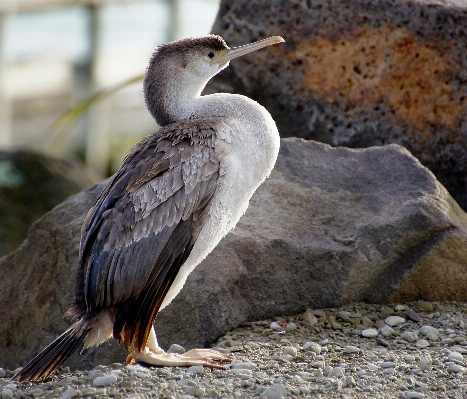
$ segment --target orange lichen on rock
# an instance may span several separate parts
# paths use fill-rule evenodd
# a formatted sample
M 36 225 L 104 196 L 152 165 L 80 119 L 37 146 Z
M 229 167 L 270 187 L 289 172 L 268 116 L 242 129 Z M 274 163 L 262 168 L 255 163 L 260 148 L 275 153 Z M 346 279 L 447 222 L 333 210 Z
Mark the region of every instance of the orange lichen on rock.
M 455 125 L 466 110 L 462 97 L 451 83 L 456 73 L 457 67 L 454 61 L 445 56 L 436 48 L 436 44 L 418 43 L 409 30 L 402 28 L 394 28 L 387 25 L 378 29 L 364 28 L 336 41 L 323 36 L 301 44 L 289 56 L 295 61 L 299 59 L 307 64 L 307 71 L 304 77 L 304 82 L 308 89 L 319 94 L 325 98 L 346 105 L 354 104 L 359 106 L 373 108 L 383 102 L 390 107 L 396 120 L 408 123 L 417 129 L 423 130 L 432 125 L 450 129 Z

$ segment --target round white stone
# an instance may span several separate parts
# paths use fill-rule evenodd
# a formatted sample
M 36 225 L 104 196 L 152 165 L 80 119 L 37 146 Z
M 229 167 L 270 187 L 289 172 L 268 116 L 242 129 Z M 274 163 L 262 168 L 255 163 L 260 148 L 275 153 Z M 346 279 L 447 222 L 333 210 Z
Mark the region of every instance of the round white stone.
M 357 347 L 349 345 L 344 348 L 344 353 L 357 353 L 361 350 Z
M 462 373 L 466 370 L 461 365 L 457 364 L 450 364 L 449 367 L 449 371 L 455 373 Z
M 344 372 L 342 368 L 338 367 L 334 367 L 331 371 L 329 375 L 331 376 L 329 377 L 334 377 L 338 378 L 342 376 L 343 376 Z
M 421 339 L 419 340 L 415 343 L 416 348 L 417 347 L 420 348 L 425 348 L 429 346 L 429 344 L 427 340 Z
M 424 371 L 430 370 L 432 362 L 431 356 L 428 355 L 421 358 L 419 364 L 419 368 Z
M 432 340 L 437 340 L 438 338 L 438 330 L 435 328 L 431 326 L 427 325 L 420 327 L 420 334 L 427 337 L 427 339 Z
M 376 337 L 380 334 L 379 333 L 376 329 L 372 328 L 370 328 L 362 330 L 361 334 L 363 337 L 372 338 Z
M 288 323 L 286 327 L 286 331 L 296 330 L 298 328 L 296 324 L 292 322 L 290 323 Z
M 271 329 L 278 331 L 282 330 L 282 328 L 278 323 L 274 321 L 274 322 L 271 323 L 270 326 Z
M 185 348 L 177 344 L 172 344 L 167 351 L 167 353 L 170 353 L 183 354 L 186 352 Z
M 75 398 L 78 394 L 78 393 L 75 389 L 71 388 L 69 388 L 61 395 L 60 399 L 70 399 Z
M 458 363 L 462 363 L 464 359 L 462 354 L 458 352 L 450 352 L 448 355 L 448 360 L 451 361 Z
M 381 335 L 382 335 L 387 338 L 388 338 L 394 335 L 397 335 L 396 331 L 391 327 L 387 325 L 386 325 L 382 327 L 380 331 L 381 331 Z
M 402 339 L 408 342 L 415 342 L 417 341 L 419 337 L 418 332 L 412 331 L 407 331 L 401 334 L 401 339 Z
M 318 355 L 321 353 L 322 347 L 317 343 L 311 341 L 307 341 L 303 346 L 304 351 L 305 350 L 309 350 L 317 354 Z
M 298 352 L 296 348 L 294 347 L 289 346 L 284 349 L 284 355 L 289 355 L 293 357 L 296 357 Z
M 392 327 L 405 323 L 406 320 L 402 317 L 398 316 L 390 316 L 385 319 L 385 323 L 390 326 Z
M 93 381 L 93 385 L 97 387 L 105 387 L 117 382 L 117 377 L 116 375 L 108 374 L 110 375 L 99 376 L 101 377 L 96 377 Z
M 203 374 L 204 372 L 205 371 L 203 366 L 201 365 L 194 365 L 190 367 L 189 367 L 186 372 L 188 374 Z

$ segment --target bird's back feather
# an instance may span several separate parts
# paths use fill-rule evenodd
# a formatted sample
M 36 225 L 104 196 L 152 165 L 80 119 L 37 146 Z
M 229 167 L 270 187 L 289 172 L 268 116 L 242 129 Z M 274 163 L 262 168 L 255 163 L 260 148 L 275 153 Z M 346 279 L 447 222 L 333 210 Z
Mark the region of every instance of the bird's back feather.
M 118 340 L 123 340 L 128 349 L 133 342 L 136 351 L 140 351 L 144 346 L 157 313 L 180 268 L 188 257 L 208 214 L 207 209 L 216 189 L 219 175 L 220 162 L 214 148 L 216 120 L 204 119 L 177 123 L 163 128 L 134 147 L 124 161 L 122 166 L 104 190 L 85 220 L 80 251 L 77 299 L 73 309 L 79 308 L 83 317 L 91 317 L 104 309 L 113 309 L 115 322 L 113 335 Z

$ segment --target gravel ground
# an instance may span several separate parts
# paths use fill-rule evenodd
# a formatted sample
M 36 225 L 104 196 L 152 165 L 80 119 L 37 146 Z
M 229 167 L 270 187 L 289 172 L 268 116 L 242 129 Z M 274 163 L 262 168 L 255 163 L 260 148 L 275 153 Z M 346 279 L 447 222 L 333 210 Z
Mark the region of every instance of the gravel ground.
M 379 399 L 390 398 L 467 398 L 467 333 L 465 329 L 467 322 L 467 304 L 448 302 L 415 302 L 390 306 L 358 304 L 333 309 L 309 310 L 299 315 L 252 322 L 228 333 L 213 345 L 220 351 L 232 354 L 235 359 L 226 371 L 208 369 L 197 366 L 186 368 L 146 368 L 139 365 L 116 364 L 72 373 L 65 367 L 62 372 L 43 383 L 18 385 L 9 379 L 15 371 L 0 369 L 0 384 L 2 399 L 36 397 L 68 399 L 78 397 L 119 398 L 139 399 L 148 398 L 238 398 L 257 397 L 271 399 L 287 397 L 328 398 L 350 399 L 357 398 Z M 184 350 L 177 346 L 171 346 L 172 351 Z

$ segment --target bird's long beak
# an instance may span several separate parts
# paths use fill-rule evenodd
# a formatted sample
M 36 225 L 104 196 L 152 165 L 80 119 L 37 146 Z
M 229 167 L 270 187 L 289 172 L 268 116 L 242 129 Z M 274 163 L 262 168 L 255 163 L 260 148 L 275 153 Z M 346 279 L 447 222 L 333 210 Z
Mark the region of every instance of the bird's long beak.
M 284 42 L 283 38 L 279 36 L 273 36 L 262 40 L 241 46 L 222 51 L 220 55 L 215 59 L 212 60 L 220 65 L 227 63 L 231 60 L 249 53 L 271 45 L 279 43 Z

